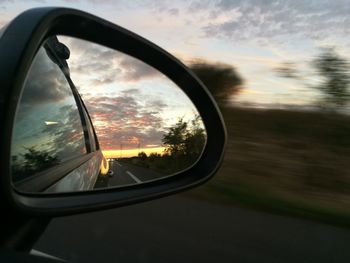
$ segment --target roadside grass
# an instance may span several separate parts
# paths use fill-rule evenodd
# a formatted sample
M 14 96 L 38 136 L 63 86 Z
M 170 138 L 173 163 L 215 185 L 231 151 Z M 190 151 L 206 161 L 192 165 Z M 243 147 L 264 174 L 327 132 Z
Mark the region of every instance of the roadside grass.
M 186 195 L 196 198 L 238 206 L 249 206 L 258 209 L 276 213 L 303 217 L 329 223 L 350 226 L 350 117 L 332 112 L 310 112 L 279 110 L 264 110 L 233 108 L 224 108 L 223 112 L 228 132 L 228 142 L 224 162 L 217 175 L 204 185 L 189 192 Z

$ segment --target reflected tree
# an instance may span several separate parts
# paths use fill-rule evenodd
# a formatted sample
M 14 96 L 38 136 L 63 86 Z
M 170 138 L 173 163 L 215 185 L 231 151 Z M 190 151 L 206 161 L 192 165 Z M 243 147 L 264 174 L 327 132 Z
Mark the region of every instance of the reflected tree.
M 165 151 L 170 155 L 175 156 L 184 155 L 185 153 L 186 145 L 185 147 L 186 137 L 188 133 L 187 124 L 188 123 L 183 121 L 183 119 L 179 119 L 177 123 L 173 126 L 169 128 L 167 133 L 163 136 L 162 141 L 162 143 L 166 146 L 166 150 Z
M 162 141 L 166 148 L 165 151 L 167 157 L 176 161 L 175 164 L 179 170 L 186 168 L 193 164 L 199 157 L 203 150 L 205 144 L 206 138 L 205 130 L 201 125 L 201 120 L 200 116 L 196 116 L 194 119 L 189 122 L 184 121 L 183 119 L 179 119 L 178 122 L 171 127 L 169 127 L 167 133 L 164 134 Z
M 146 153 L 142 151 L 143 152 L 138 153 L 138 158 L 142 160 L 143 161 L 147 159 L 147 154 Z
M 58 157 L 51 154 L 47 151 L 36 150 L 34 146 L 30 148 L 26 148 L 26 152 L 20 156 L 20 162 L 18 156 L 12 156 L 12 169 L 13 179 L 16 181 L 20 180 L 37 173 L 43 171 L 60 163 L 60 161 Z
M 191 125 L 190 129 L 186 132 L 185 141 L 185 154 L 191 156 L 193 161 L 198 158 L 201 153 L 203 150 L 205 144 L 206 138 L 205 130 L 204 129 L 201 124 L 203 122 L 198 114 L 191 122 Z
M 163 154 L 154 152 L 149 154 L 149 156 L 144 152 L 139 152 L 138 157 L 123 158 L 123 162 L 129 162 L 135 165 L 156 171 L 161 176 L 173 174 L 186 169 L 193 165 L 199 158 L 204 148 L 206 141 L 206 133 L 202 123 L 200 116 L 195 116 L 192 120 L 186 121 L 182 118 L 181 118 L 173 125 L 167 128 L 163 135 L 162 142 L 165 147 Z

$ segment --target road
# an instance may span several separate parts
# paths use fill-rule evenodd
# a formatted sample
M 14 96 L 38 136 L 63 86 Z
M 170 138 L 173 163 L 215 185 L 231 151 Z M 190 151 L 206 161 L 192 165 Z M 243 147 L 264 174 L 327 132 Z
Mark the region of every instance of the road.
M 116 161 L 112 161 L 114 162 L 110 162 L 110 169 L 114 172 L 114 176 L 109 179 L 108 183 L 109 187 L 115 186 L 119 186 L 132 184 L 136 184 L 155 179 L 165 176 L 161 174 L 146 168 L 141 167 L 128 163 Z
M 191 199 L 181 194 L 127 207 L 105 211 L 54 219 L 40 240 L 36 244 L 35 249 L 75 262 L 168 262 L 270 262 L 350 262 L 350 229 L 346 229 L 296 218 L 292 218 L 240 208 Z

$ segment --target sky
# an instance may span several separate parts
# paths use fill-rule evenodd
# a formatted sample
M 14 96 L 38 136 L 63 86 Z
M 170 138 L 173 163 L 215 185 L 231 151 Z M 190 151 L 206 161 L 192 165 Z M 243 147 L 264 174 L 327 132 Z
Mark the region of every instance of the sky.
M 320 53 L 323 48 L 333 48 L 342 56 L 350 60 L 349 40 L 350 2 L 346 0 L 327 1 L 323 0 L 311 1 L 293 0 L 279 1 L 257 0 L 229 0 L 208 1 L 204 0 L 184 1 L 160 1 L 68 0 L 53 1 L 45 0 L 30 1 L 18 0 L 0 0 L 0 25 L 4 25 L 21 12 L 32 7 L 49 6 L 62 6 L 76 8 L 94 14 L 128 29 L 150 40 L 171 53 L 187 64 L 197 59 L 228 64 L 235 68 L 244 81 L 242 92 L 231 100 L 231 104 L 261 107 L 280 107 L 284 105 L 299 107 L 306 107 L 315 103 L 320 95 L 311 85 L 320 81 L 312 70 L 311 63 Z M 171 83 L 163 84 L 167 81 L 158 76 L 150 69 L 140 67 L 143 71 L 135 71 L 125 75 L 123 80 L 124 86 L 115 94 L 104 101 L 110 102 L 124 99 L 126 104 L 131 99 L 129 90 L 136 92 L 134 99 L 144 96 L 136 83 L 135 78 L 142 75 L 142 85 L 155 86 L 165 85 L 170 87 Z M 293 63 L 304 75 L 302 80 L 282 78 L 275 70 L 286 63 Z M 91 101 L 90 105 L 100 105 L 101 97 L 96 97 L 82 77 L 78 85 L 83 95 Z M 155 123 L 161 119 L 165 126 L 169 121 L 164 120 L 160 109 L 157 114 L 147 114 L 148 124 Z M 165 102 L 160 98 L 153 102 L 170 116 L 169 101 Z M 99 82 L 114 81 L 107 74 Z M 128 65 L 131 60 L 125 59 L 117 65 Z M 100 94 L 108 94 L 108 84 Z M 79 75 L 79 65 L 72 66 Z M 173 120 L 178 116 L 173 115 Z
M 58 36 L 59 41 L 69 47 L 71 55 L 68 61 L 70 69 L 70 75 L 83 99 L 94 124 L 101 147 L 110 154 L 122 157 L 138 154 L 138 151 L 143 151 L 148 154 L 152 152 L 162 152 L 164 148 L 162 142 L 163 135 L 181 119 L 190 123 L 198 114 L 197 110 L 188 97 L 176 85 L 160 72 L 145 63 L 123 53 L 84 40 L 63 36 Z
M 311 1 L 296 0 L 276 1 L 263 0 L 173 1 L 158 1 L 76 0 L 39 0 L 35 1 L 13 0 L 2 1 L 0 3 L 0 25 L 5 23 L 21 12 L 29 8 L 43 6 L 62 6 L 76 8 L 104 18 L 130 30 L 152 41 L 173 54 L 186 63 L 199 58 L 214 62 L 221 62 L 233 65 L 245 81 L 245 88 L 235 101 L 260 104 L 288 104 L 303 105 L 313 103 L 318 94 L 313 90 L 306 88 L 304 84 L 282 78 L 275 73 L 275 69 L 285 62 L 293 62 L 302 70 L 307 72 L 311 61 L 325 47 L 334 47 L 342 56 L 349 57 L 349 41 L 347 36 L 350 30 L 348 26 L 350 19 L 348 15 L 350 10 L 350 2 L 345 0 L 327 1 L 323 0 Z M 307 81 L 313 81 L 312 75 Z

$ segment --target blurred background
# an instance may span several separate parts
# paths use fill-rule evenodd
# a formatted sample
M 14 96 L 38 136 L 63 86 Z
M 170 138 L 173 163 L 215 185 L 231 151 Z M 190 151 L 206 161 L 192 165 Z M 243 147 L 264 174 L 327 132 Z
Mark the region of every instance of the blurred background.
M 213 238 L 214 244 L 230 244 L 225 253 L 219 249 L 218 255 L 234 256 L 230 251 L 259 251 L 257 258 L 278 262 L 296 260 L 306 262 L 309 257 L 324 262 L 348 262 L 350 256 L 345 249 L 349 232 L 328 226 L 320 227 L 319 222 L 340 226 L 348 226 L 350 222 L 350 173 L 349 158 L 350 154 L 349 89 L 350 81 L 349 18 L 350 5 L 348 1 L 211 1 L 49 1 L 0 1 L 0 25 L 4 24 L 23 10 L 34 6 L 61 5 L 85 10 L 131 30 L 149 39 L 176 56 L 192 69 L 207 86 L 218 103 L 226 123 L 228 134 L 228 142 L 224 162 L 216 176 L 206 184 L 172 199 L 128 208 L 116 213 L 122 221 L 134 223 L 133 227 L 145 229 L 130 217 L 139 213 L 156 221 L 154 233 L 181 229 L 166 215 L 178 217 L 178 222 L 196 224 L 195 217 L 209 218 L 205 227 L 209 233 L 205 238 Z M 54 249 L 45 243 L 67 225 L 78 221 L 76 216 L 60 221 L 56 219 L 38 248 L 57 253 L 58 249 Z M 159 243 L 153 243 L 155 247 L 136 251 L 142 254 L 139 258 L 129 256 L 135 260 L 153 259 L 165 249 Z M 195 247 L 196 234 L 188 234 L 189 240 L 179 238 L 179 242 L 188 257 L 193 251 L 184 247 Z M 215 236 L 216 215 L 206 215 L 207 211 L 216 211 L 218 218 L 229 218 L 221 222 L 231 226 L 220 230 L 222 235 Z M 264 212 L 292 217 L 311 219 L 313 223 L 295 221 L 287 223 L 283 217 L 272 218 Z M 262 234 L 252 226 L 265 221 L 266 233 Z M 245 228 L 245 234 L 239 234 L 242 230 L 230 228 L 235 221 Z M 121 246 L 117 255 L 125 256 L 128 248 Z M 265 237 L 280 231 L 285 238 Z M 262 249 L 256 242 L 265 238 L 268 240 Z M 71 252 L 59 252 L 62 256 L 79 257 Z M 248 207 L 264 214 L 253 214 L 245 212 Z M 245 214 L 239 219 L 228 216 L 229 211 L 238 215 Z M 101 228 L 88 237 L 106 233 Z M 152 244 L 148 232 L 141 237 Z M 301 257 L 287 257 L 295 251 L 299 252 Z M 248 262 L 255 261 L 250 257 L 240 257 Z M 241 237 L 242 243 L 233 240 L 235 236 Z M 179 203 L 184 204 L 184 210 L 176 208 Z M 245 242 L 243 236 L 249 236 L 252 240 Z M 275 257 L 276 245 L 281 254 Z M 171 205 L 179 214 L 171 213 Z M 64 247 L 64 240 L 55 242 Z M 90 219 L 99 217 L 96 212 Z M 117 234 L 121 228 L 114 226 Z M 227 231 L 233 236 L 224 236 Z M 220 212 L 218 206 L 226 209 Z
M 286 62 L 268 72 L 270 77 L 267 82 L 276 76 L 277 86 L 270 86 L 272 90 L 284 89 L 283 85 L 293 85 L 294 91 L 289 94 L 270 96 L 262 91 L 251 100 L 245 99 L 246 86 L 253 78 L 246 80 L 233 68 L 227 65 L 192 64 L 192 68 L 212 92 L 220 106 L 226 122 L 229 140 L 224 163 L 217 177 L 212 181 L 193 193 L 197 196 L 217 199 L 221 202 L 243 203 L 270 210 L 348 224 L 350 203 L 350 177 L 348 165 L 350 139 L 349 106 L 349 98 L 350 71 L 348 59 L 333 48 L 321 48 L 316 56 L 307 57 L 307 70 L 303 71 L 301 67 L 293 62 Z M 267 103 L 262 101 L 272 101 L 277 98 L 281 99 L 279 103 Z

